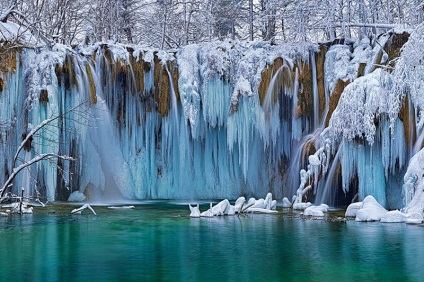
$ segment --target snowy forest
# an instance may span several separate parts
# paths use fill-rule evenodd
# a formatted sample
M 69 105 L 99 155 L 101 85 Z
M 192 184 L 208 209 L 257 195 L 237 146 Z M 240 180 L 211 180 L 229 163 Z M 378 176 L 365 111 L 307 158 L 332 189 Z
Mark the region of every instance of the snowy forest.
M 78 44 L 88 32 L 95 41 L 108 41 L 139 44 L 161 49 L 177 48 L 189 44 L 227 39 L 248 40 L 265 40 L 273 43 L 292 42 L 321 42 L 338 38 L 356 38 L 366 36 L 371 37 L 396 26 L 413 27 L 424 20 L 423 3 L 419 0 L 295 0 L 119 0 L 90 1 L 70 0 L 2 0 L 0 6 L 0 20 L 4 22 L 8 19 L 28 28 L 47 40 L 64 44 Z

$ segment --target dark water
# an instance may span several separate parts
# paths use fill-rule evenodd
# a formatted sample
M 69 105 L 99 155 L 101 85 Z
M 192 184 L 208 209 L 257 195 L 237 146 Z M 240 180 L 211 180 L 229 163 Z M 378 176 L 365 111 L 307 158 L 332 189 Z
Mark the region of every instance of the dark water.
M 187 206 L 163 204 L 137 205 L 135 210 L 111 210 L 104 207 L 95 207 L 98 216 L 91 215 L 87 209 L 82 215 L 69 215 L 71 207 L 50 207 L 46 209 L 37 209 L 33 215 L 0 218 L 0 281 L 360 281 L 424 281 L 424 228 L 402 224 L 335 222 L 319 220 L 303 220 L 286 212 L 275 215 L 253 215 L 238 217 L 219 217 L 208 219 L 189 219 Z

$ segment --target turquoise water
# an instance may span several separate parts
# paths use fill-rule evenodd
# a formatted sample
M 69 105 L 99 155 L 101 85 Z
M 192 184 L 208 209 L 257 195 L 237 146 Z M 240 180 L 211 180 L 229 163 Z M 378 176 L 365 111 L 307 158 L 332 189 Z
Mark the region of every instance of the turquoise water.
M 0 218 L 0 281 L 199 281 L 416 281 L 422 281 L 424 274 L 424 231 L 423 227 L 400 224 L 365 223 L 299 219 L 300 215 L 286 211 L 276 215 L 256 215 L 194 219 L 188 217 L 189 212 L 186 206 L 156 203 L 136 206 L 135 210 L 111 210 L 104 207 L 95 207 L 97 217 L 85 210 L 82 215 L 70 215 L 71 206 L 51 206 L 46 209 L 36 209 L 33 215 L 16 216 Z

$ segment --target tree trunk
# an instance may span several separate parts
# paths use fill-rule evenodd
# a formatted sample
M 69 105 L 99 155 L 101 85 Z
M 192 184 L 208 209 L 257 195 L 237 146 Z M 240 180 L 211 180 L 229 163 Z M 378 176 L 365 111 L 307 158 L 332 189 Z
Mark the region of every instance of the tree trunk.
M 249 0 L 249 37 L 250 41 L 253 41 L 253 0 Z

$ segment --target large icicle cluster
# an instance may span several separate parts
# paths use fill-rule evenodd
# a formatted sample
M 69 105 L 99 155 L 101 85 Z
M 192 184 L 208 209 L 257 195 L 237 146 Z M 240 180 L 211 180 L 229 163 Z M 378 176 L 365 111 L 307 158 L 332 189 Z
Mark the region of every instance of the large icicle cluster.
M 329 126 L 321 135 L 321 147 L 309 160 L 308 170 L 301 172 L 302 184 L 298 190 L 297 201 L 303 198 L 306 191 L 313 189 L 318 203 L 325 200 L 330 201 L 329 195 L 334 181 L 336 167 L 340 164 L 342 175 L 342 188 L 345 193 L 349 191 L 352 180 L 357 180 L 359 200 L 363 200 L 367 195 L 373 195 L 382 206 L 402 207 L 400 184 L 396 176 L 403 171 L 408 158 L 406 138 L 413 138 L 405 135 L 404 123 L 398 118 L 404 95 L 396 86 L 396 68 L 393 74 L 382 68 L 375 69 L 375 65 L 387 64 L 387 55 L 382 48 L 388 39 L 388 35 L 383 35 L 378 40 L 374 48 L 370 47 L 367 38 L 355 44 L 351 54 L 348 46 L 333 45 L 327 53 L 325 65 L 325 69 L 327 88 L 330 93 L 334 90 L 337 80 L 352 81 L 345 88 L 329 121 Z M 362 76 L 356 78 L 362 65 Z M 303 187 L 313 183 L 313 187 Z M 404 49 L 402 57 L 406 55 Z M 317 185 L 317 178 L 321 179 Z
M 48 151 L 72 157 L 77 160 L 69 164 L 60 162 L 42 163 L 27 170 L 16 179 L 14 187 L 29 186 L 28 193 L 37 193 L 34 188 L 50 200 L 67 199 L 72 192 L 83 193 L 88 200 L 106 200 L 121 196 L 138 199 L 153 198 L 227 198 L 234 199 L 241 194 L 254 196 L 271 191 L 280 198 L 283 181 L 280 166 L 282 158 L 289 158 L 292 150 L 292 139 L 300 140 L 303 131 L 301 119 L 293 114 L 297 104 L 297 72 L 294 62 L 298 60 L 309 61 L 310 51 L 293 45 L 272 46 L 266 43 L 244 43 L 230 41 L 187 46 L 175 52 L 156 51 L 138 46 L 125 46 L 117 44 L 96 43 L 88 46 L 80 45 L 73 50 L 56 44 L 50 52 L 46 49 L 24 50 L 16 63 L 16 73 L 3 75 L 6 87 L 0 97 L 1 106 L 0 121 L 15 121 L 7 125 L 9 143 L 20 144 L 21 136 L 52 115 L 60 114 L 88 99 L 90 107 L 61 119 L 45 130 L 20 158 L 28 160 L 36 154 Z M 280 69 L 273 70 L 265 105 L 261 103 L 258 91 L 264 69 L 270 67 L 278 57 L 283 63 Z M 3 180 L 10 172 L 9 162 L 14 154 L 13 147 L 2 145 L 2 155 L 8 160 L 0 164 Z M 290 82 L 280 83 L 283 78 Z

